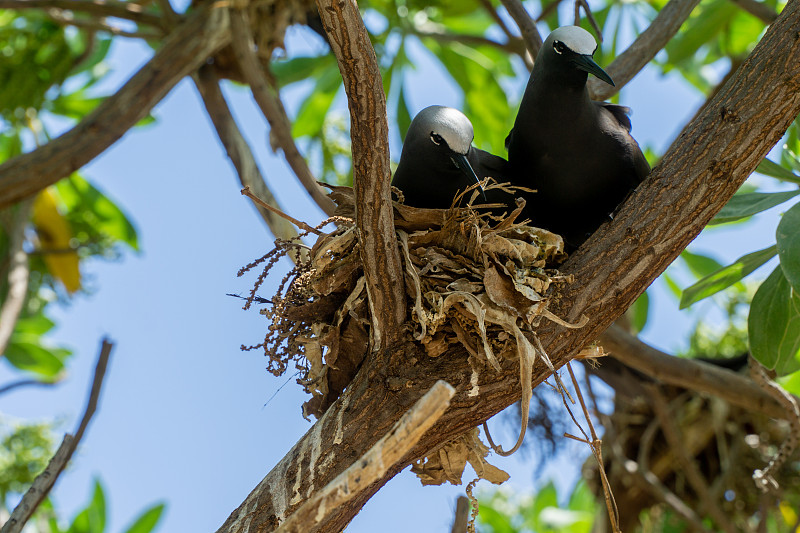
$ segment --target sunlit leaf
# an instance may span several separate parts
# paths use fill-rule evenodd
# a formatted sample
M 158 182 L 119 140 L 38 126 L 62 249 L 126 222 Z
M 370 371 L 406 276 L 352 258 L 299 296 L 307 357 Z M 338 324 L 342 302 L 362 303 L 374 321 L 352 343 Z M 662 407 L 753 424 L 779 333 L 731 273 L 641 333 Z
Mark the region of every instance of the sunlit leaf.
M 325 69 L 317 80 L 313 90 L 302 104 L 292 126 L 292 132 L 295 137 L 301 137 L 309 135 L 315 136 L 320 134 L 327 114 L 342 83 L 342 79 L 339 71 L 335 64 Z
M 708 224 L 713 225 L 731 222 L 745 218 L 764 211 L 781 204 L 791 199 L 800 194 L 799 190 L 771 193 L 758 193 L 738 194 L 733 196 L 728 202 Z
M 18 335 L 14 332 L 4 354 L 5 358 L 11 365 L 20 370 L 30 372 L 47 381 L 57 377 L 64 367 L 64 362 L 71 352 L 60 348 L 49 349 L 43 346 L 37 337 L 29 335 Z
M 784 375 L 800 370 L 800 294 L 794 291 L 779 265 L 761 285 L 753 298 L 748 319 L 748 329 L 751 353 L 755 359 L 768 368 L 776 371 L 778 375 Z
M 773 245 L 765 249 L 742 256 L 732 263 L 701 279 L 696 283 L 684 290 L 681 295 L 680 308 L 683 309 L 722 290 L 727 288 L 747 276 L 768 261 L 777 254 L 777 247 Z
M 648 320 L 650 303 L 648 293 L 645 291 L 636 299 L 632 306 L 628 309 L 627 314 L 630 319 L 630 324 L 635 333 L 641 332 L 644 328 Z
M 74 228 L 80 225 L 86 226 L 89 231 L 110 237 L 129 246 L 133 250 L 138 251 L 139 247 L 137 234 L 135 228 L 125 213 L 110 199 L 86 180 L 76 173 L 68 178 L 60 181 L 56 185 L 60 196 L 69 212 L 68 216 Z
M 86 507 L 79 512 L 68 529 L 68 533 L 104 533 L 106 518 L 106 507 L 104 491 L 102 486 L 99 481 L 95 478 L 93 494 L 90 501 Z
M 756 172 L 768 176 L 782 180 L 800 184 L 800 176 L 798 176 L 789 170 L 766 158 L 761 161 L 756 169 Z
M 681 253 L 681 257 L 684 261 L 691 272 L 698 278 L 702 278 L 709 275 L 723 267 L 717 260 L 709 256 L 692 252 L 685 250 Z
M 784 275 L 791 285 L 796 293 L 800 293 L 800 202 L 788 210 L 783 216 L 777 228 L 776 235 L 778 252 L 780 259 L 780 264 Z
M 165 504 L 161 503 L 153 506 L 143 512 L 125 532 L 126 533 L 151 533 L 158 523 L 165 508 Z

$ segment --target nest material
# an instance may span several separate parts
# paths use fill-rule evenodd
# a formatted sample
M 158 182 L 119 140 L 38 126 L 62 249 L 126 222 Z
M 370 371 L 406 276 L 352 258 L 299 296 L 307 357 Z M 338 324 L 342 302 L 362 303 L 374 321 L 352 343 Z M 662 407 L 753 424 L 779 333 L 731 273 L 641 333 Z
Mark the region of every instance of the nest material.
M 469 207 L 446 210 L 419 209 L 395 203 L 395 224 L 405 272 L 405 284 L 409 305 L 408 326 L 431 358 L 440 356 L 458 342 L 466 349 L 477 372 L 486 364 L 499 371 L 501 360 L 519 358 L 524 394 L 529 400 L 533 360 L 537 353 L 547 358 L 535 335 L 535 327 L 543 317 L 570 326 L 548 312 L 546 294 L 552 283 L 568 281 L 554 268 L 566 257 L 561 237 L 545 230 L 529 227 L 515 221 L 522 207 L 505 217 L 496 217 Z M 312 248 L 283 281 L 270 307 L 262 311 L 272 321 L 262 347 L 269 358 L 269 371 L 280 376 L 293 360 L 301 375 L 298 381 L 312 397 L 303 406 L 303 416 L 321 416 L 350 382 L 370 349 L 370 318 L 362 266 L 353 218 L 354 204 L 352 188 L 332 187 L 331 198 L 338 204 L 336 230 L 320 236 Z M 280 253 L 275 251 L 253 290 L 253 295 Z M 299 245 L 285 242 L 279 246 L 285 254 Z
M 258 58 L 264 67 L 264 71 L 270 77 L 269 64 L 276 49 L 285 50 L 285 34 L 289 26 L 296 24 L 306 24 L 319 18 L 315 2 L 311 0 L 253 0 L 246 2 L 248 17 Z M 239 67 L 232 46 L 228 45 L 214 56 L 214 62 L 218 73 L 221 77 L 242 83 L 247 83 Z

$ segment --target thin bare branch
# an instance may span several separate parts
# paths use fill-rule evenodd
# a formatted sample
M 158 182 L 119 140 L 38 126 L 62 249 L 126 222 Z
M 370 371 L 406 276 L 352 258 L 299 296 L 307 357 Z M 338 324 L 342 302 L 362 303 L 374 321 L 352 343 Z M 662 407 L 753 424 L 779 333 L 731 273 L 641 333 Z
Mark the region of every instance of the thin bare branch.
M 128 20 L 141 24 L 145 24 L 158 28 L 165 29 L 164 22 L 159 16 L 144 11 L 143 7 L 133 2 L 106 0 L 0 0 L 0 9 L 57 9 L 84 13 L 98 17 L 111 17 Z
M 331 216 L 334 210 L 334 205 L 324 192 L 311 172 L 305 159 L 298 149 L 291 132 L 291 125 L 277 93 L 269 83 L 258 58 L 246 10 L 235 8 L 230 9 L 232 41 L 234 51 L 237 61 L 258 105 L 271 127 L 271 136 L 282 149 L 287 162 L 309 194 L 326 215 Z
M 495 22 L 498 26 L 503 32 L 509 40 L 513 39 L 514 37 L 505 21 L 503 19 L 498 13 L 492 4 L 490 0 L 479 0 L 484 9 L 490 16 Z
M 488 46 L 499 49 L 509 54 L 514 54 L 523 57 L 526 52 L 525 44 L 520 37 L 513 36 L 509 38 L 508 42 L 502 43 L 482 36 L 448 33 L 431 29 L 415 29 L 410 32 L 420 38 L 431 38 L 439 42 L 457 42 L 480 46 Z
M 103 18 L 96 19 L 76 18 L 70 11 L 58 9 L 50 9 L 45 11 L 49 17 L 58 24 L 95 31 L 107 32 L 115 36 L 130 38 L 138 38 L 147 40 L 160 39 L 164 34 L 160 31 L 128 31 L 109 23 Z
M 356 222 L 371 317 L 372 350 L 388 347 L 401 337 L 406 314 L 404 283 L 391 283 L 392 280 L 403 280 L 403 273 L 395 230 L 391 193 L 391 171 L 389 158 L 388 125 L 385 94 L 375 52 L 355 0 L 317 0 L 317 6 L 342 76 L 351 118 L 351 141 L 353 160 L 353 184 L 356 203 Z
M 102 385 L 113 344 L 106 339 L 103 339 L 94 374 L 92 385 L 84 412 L 74 436 L 66 433 L 61 444 L 43 472 L 38 475 L 15 509 L 6 523 L 0 529 L 0 533 L 20 533 L 25 525 L 52 488 L 69 461 L 81 440 L 92 417 L 96 410 Z
M 640 34 L 634 42 L 608 66 L 606 70 L 617 86 L 612 86 L 596 78 L 590 78 L 588 87 L 593 99 L 598 100 L 605 100 L 614 95 L 645 67 L 678 31 L 683 23 L 687 19 L 694 8 L 699 4 L 699 0 L 670 0 L 661 10 L 646 30 Z
M 247 142 L 238 127 L 222 92 L 219 79 L 213 65 L 206 64 L 193 75 L 193 79 L 218 136 L 236 170 L 242 186 L 248 187 L 267 204 L 280 210 L 280 206 L 264 180 L 254 156 Z M 262 207 L 257 207 L 259 213 L 275 237 L 288 240 L 298 236 L 294 226 L 281 217 Z
M 669 447 L 676 456 L 681 466 L 681 470 L 698 496 L 698 499 L 708 515 L 715 521 L 717 526 L 728 533 L 734 533 L 738 530 L 718 504 L 710 497 L 709 488 L 703 476 L 692 458 L 688 456 L 683 444 L 684 441 L 679 428 L 675 423 L 667 401 L 657 385 L 651 384 L 646 387 L 651 396 L 653 409 Z
M 93 159 L 120 138 L 139 121 L 185 76 L 196 70 L 210 56 L 227 44 L 230 38 L 227 9 L 210 5 L 198 9 L 165 40 L 162 46 L 147 63 L 120 89 L 104 101 L 71 130 L 33 151 L 13 158 L 0 165 L 0 207 L 6 206 L 28 196 L 68 175 Z
M 786 409 L 750 380 L 737 373 L 704 362 L 674 357 L 648 345 L 614 324 L 600 336 L 600 342 L 610 355 L 626 365 L 663 383 L 715 395 L 734 405 L 751 410 L 756 410 L 774 418 L 787 418 Z
M 733 0 L 731 1 L 745 11 L 758 18 L 766 24 L 771 24 L 777 18 L 778 14 L 775 10 L 764 3 L 756 0 Z
M 0 395 L 8 393 L 19 388 L 34 386 L 50 387 L 58 384 L 59 380 L 53 381 L 41 381 L 34 379 L 24 379 L 9 383 L 0 387 Z
M 276 533 L 305 533 L 311 530 L 329 514 L 352 499 L 360 492 L 381 478 L 389 467 L 403 458 L 420 439 L 438 420 L 447 409 L 455 392 L 454 388 L 444 381 L 440 380 L 402 416 L 386 434 L 348 468 L 302 504 L 276 531 Z
M 522 37 L 531 56 L 535 60 L 542 45 L 543 41 L 534 21 L 525 9 L 520 0 L 500 0 L 520 30 Z
M 250 191 L 249 187 L 246 187 L 241 190 L 241 194 L 249 198 L 260 207 L 268 210 L 272 213 L 278 216 L 300 228 L 308 232 L 319 236 L 324 235 L 324 233 L 312 227 L 305 223 L 294 218 L 274 207 L 266 203 Z

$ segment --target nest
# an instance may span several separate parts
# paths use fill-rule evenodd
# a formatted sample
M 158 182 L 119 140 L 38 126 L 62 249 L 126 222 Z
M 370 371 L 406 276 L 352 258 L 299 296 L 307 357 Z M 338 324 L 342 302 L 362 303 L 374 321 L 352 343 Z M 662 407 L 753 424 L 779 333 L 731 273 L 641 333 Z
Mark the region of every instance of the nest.
M 488 365 L 499 372 L 504 359 L 520 359 L 524 398 L 530 399 L 532 365 L 537 353 L 551 366 L 534 330 L 543 318 L 571 327 L 548 311 L 548 290 L 555 283 L 569 282 L 556 268 L 566 257 L 561 236 L 516 222 L 524 203 L 511 213 L 500 217 L 469 206 L 447 210 L 418 209 L 395 202 L 395 221 L 409 307 L 407 326 L 429 357 L 439 357 L 458 343 L 467 350 L 472 365 Z M 353 189 L 333 186 L 331 197 L 337 205 L 336 229 L 327 234 L 311 229 L 320 236 L 310 250 L 298 242 L 278 241 L 275 250 L 241 270 L 240 274 L 266 262 L 246 306 L 250 305 L 271 266 L 284 254 L 297 253 L 296 265 L 283 280 L 269 307 L 261 311 L 271 321 L 263 343 L 243 349 L 263 348 L 269 361 L 267 370 L 279 377 L 292 362 L 301 375 L 297 380 L 312 397 L 303 406 L 303 416 L 321 416 L 350 383 L 370 349 L 370 316 L 354 217 Z
M 258 59 L 264 67 L 264 71 L 270 77 L 269 64 L 276 49 L 281 50 L 285 49 L 284 41 L 286 32 L 289 26 L 296 24 L 308 24 L 312 22 L 317 22 L 318 17 L 316 5 L 313 0 L 252 0 L 245 3 Z M 241 83 L 248 83 L 242 74 L 232 46 L 228 45 L 214 56 L 214 62 L 219 76 Z

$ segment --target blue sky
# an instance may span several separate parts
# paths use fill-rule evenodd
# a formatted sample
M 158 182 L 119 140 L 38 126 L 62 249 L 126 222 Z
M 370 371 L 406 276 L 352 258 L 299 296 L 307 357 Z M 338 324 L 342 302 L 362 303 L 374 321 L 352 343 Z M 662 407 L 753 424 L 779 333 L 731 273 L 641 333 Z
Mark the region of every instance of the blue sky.
M 272 248 L 272 239 L 249 203 L 239 192 L 239 184 L 191 83 L 184 80 L 156 109 L 157 124 L 132 131 L 86 168 L 84 174 L 129 212 L 137 224 L 143 252 L 116 263 L 92 262 L 84 268 L 96 292 L 52 313 L 59 327 L 51 340 L 75 350 L 67 380 L 53 390 L 25 390 L 0 397 L 0 408 L 7 418 L 57 419 L 62 430 L 71 431 L 83 406 L 101 336 L 108 335 L 116 342 L 100 408 L 72 464 L 55 488 L 56 505 L 68 517 L 90 497 L 92 477 L 98 476 L 107 488 L 111 516 L 109 532 L 119 532 L 142 508 L 162 499 L 169 504 L 159 532 L 213 532 L 311 425 L 300 416 L 300 405 L 307 399 L 293 380 L 265 406 L 266 402 L 288 377 L 275 378 L 266 372 L 263 353 L 239 351 L 239 345 L 260 343 L 267 325 L 263 316 L 241 310 L 241 303 L 225 293 L 248 291 L 255 277 L 236 278 L 237 269 Z M 347 531 L 355 532 L 448 531 L 456 499 L 464 487 L 422 487 L 407 470 L 395 478 L 371 500 Z M 622 102 L 634 108 L 634 134 L 641 144 L 664 149 L 701 102 L 699 95 L 674 78 L 662 77 L 649 68 L 623 90 Z M 251 98 L 240 89 L 226 90 L 241 126 L 255 151 L 266 179 L 287 212 L 312 224 L 323 217 L 296 183 L 282 159 L 268 151 L 267 128 Z M 691 245 L 726 262 L 763 246 L 765 232 L 774 232 L 777 211 L 762 216 L 745 231 L 719 228 Z M 658 286 L 653 295 L 655 323 L 669 327 L 648 327 L 644 339 L 669 352 L 681 346 L 692 319 Z M 436 68 L 420 54 L 413 78 L 412 113 L 432 104 L 459 106 L 458 95 Z M 113 90 L 152 53 L 142 44 L 128 43 L 114 46 L 110 60 L 115 73 L 108 87 Z M 531 490 L 536 456 L 491 459 L 513 475 L 508 487 L 517 492 Z M 315 37 L 298 28 L 290 31 L 289 52 L 319 48 Z M 273 274 L 261 294 L 269 296 L 282 276 Z M 297 94 L 285 95 L 290 110 L 297 106 Z M 512 442 L 515 434 L 498 429 L 503 442 Z M 694 314 L 712 313 L 712 305 L 703 303 Z M 573 467 L 582 462 L 586 454 L 578 448 Z M 555 465 L 542 479 L 555 475 L 565 465 Z M 0 383 L 10 379 L 10 371 L 1 367 Z M 399 140 L 394 139 L 391 153 L 399 154 Z

